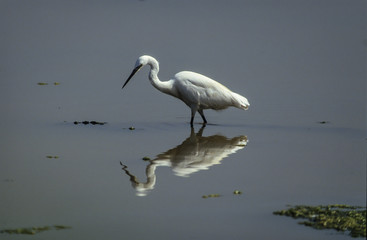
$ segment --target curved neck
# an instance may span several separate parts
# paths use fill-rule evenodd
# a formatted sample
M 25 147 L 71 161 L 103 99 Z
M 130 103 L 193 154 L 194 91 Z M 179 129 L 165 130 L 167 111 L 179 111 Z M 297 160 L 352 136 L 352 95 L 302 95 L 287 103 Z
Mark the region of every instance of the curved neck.
M 150 66 L 149 79 L 152 85 L 157 89 L 162 92 L 169 94 L 171 94 L 172 84 L 172 82 L 171 81 L 167 81 L 163 82 L 159 80 L 158 75 L 159 69 L 159 65 L 157 61 L 153 58 L 150 58 L 148 64 Z

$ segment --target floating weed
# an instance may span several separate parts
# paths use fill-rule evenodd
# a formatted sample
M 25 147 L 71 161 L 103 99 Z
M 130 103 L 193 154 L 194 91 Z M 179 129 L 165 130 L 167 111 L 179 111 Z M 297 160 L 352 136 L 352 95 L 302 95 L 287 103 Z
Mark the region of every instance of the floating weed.
M 203 195 L 202 198 L 216 198 L 222 196 L 219 194 L 211 194 L 207 195 Z
M 71 228 L 70 226 L 59 225 L 55 225 L 53 226 L 55 230 L 72 229 Z
M 146 156 L 142 158 L 142 160 L 147 161 L 151 160 L 152 159 L 148 157 Z
M 74 121 L 73 123 L 76 125 L 80 124 L 89 125 L 87 124 L 96 125 L 104 125 L 108 123 L 106 122 L 90 121 L 84 121 L 78 122 L 80 121 Z
M 46 158 L 53 159 L 57 159 L 60 157 L 58 156 L 47 155 Z
M 222 197 L 222 195 L 218 194 L 210 194 L 208 195 L 203 195 L 202 198 L 211 198 Z M 235 195 L 240 195 L 243 193 L 239 190 L 234 190 L 233 193 Z
M 90 124 L 95 125 L 103 125 L 107 123 L 105 122 L 91 121 Z
M 131 126 L 127 128 L 125 127 L 126 128 L 121 128 L 125 130 L 127 129 L 132 131 L 136 129 L 135 127 Z
M 338 231 L 349 231 L 349 235 L 353 237 L 366 237 L 366 208 L 357 206 L 351 206 L 343 204 L 333 204 L 335 205 L 319 206 L 313 206 L 297 205 L 286 210 L 282 210 L 273 212 L 273 214 L 278 215 L 289 216 L 295 218 L 299 218 L 308 219 L 305 221 L 299 222 L 299 224 L 312 227 L 316 229 L 334 229 Z
M 41 86 L 49 85 L 49 83 L 45 82 L 38 82 L 37 84 Z M 55 82 L 52 84 L 56 86 L 59 85 L 61 84 L 58 82 Z
M 327 121 L 320 121 L 317 123 L 322 124 L 329 124 L 331 122 Z
M 0 233 L 15 234 L 20 234 L 33 235 L 44 231 L 53 230 L 58 230 L 69 229 L 72 227 L 60 225 L 55 225 L 53 226 L 34 227 L 26 228 L 7 229 L 5 229 L 0 231 Z

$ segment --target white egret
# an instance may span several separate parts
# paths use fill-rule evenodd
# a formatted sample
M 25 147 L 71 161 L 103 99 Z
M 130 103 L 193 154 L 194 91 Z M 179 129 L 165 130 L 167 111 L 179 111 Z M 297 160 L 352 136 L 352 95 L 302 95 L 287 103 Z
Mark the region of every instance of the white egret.
M 148 65 L 150 66 L 149 79 L 152 85 L 161 92 L 168 94 L 181 100 L 191 109 L 191 119 L 190 123 L 193 127 L 193 122 L 196 111 L 200 114 L 203 120 L 203 124 L 208 123 L 203 112 L 204 109 L 222 110 L 232 106 L 240 109 L 247 110 L 250 105 L 246 98 L 238 94 L 233 92 L 223 85 L 201 74 L 189 71 L 183 71 L 176 74 L 173 79 L 163 82 L 158 79 L 159 65 L 158 61 L 154 58 L 145 54 L 144 56 L 139 57 L 132 72 L 122 87 L 123 89 L 130 80 L 143 66 Z

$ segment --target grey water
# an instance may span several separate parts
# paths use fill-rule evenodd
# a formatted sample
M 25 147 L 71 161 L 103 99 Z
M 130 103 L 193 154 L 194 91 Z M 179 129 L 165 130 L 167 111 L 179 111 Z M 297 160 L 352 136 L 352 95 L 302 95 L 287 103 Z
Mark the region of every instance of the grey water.
M 306 1 L 300 0 L 228 1 L 39 1 L 1 0 L 0 5 L 0 147 L 0 230 L 55 225 L 71 226 L 71 229 L 46 231 L 33 236 L 0 234 L 0 239 L 293 239 L 349 239 L 349 235 L 331 230 L 316 230 L 297 224 L 296 220 L 273 215 L 273 211 L 299 204 L 315 205 L 335 203 L 366 206 L 366 27 L 366 2 L 344 0 Z M 121 86 L 130 73 L 137 58 L 144 54 L 153 55 L 160 63 L 159 79 L 167 80 L 179 71 L 188 70 L 207 75 L 247 98 L 251 104 L 248 112 L 233 108 L 222 111 L 204 111 L 209 124 L 202 128 L 200 116 L 195 119 L 194 129 L 190 128 L 190 109 L 183 103 L 154 89 L 148 81 L 148 67 L 141 70 L 122 91 Z M 74 124 L 75 120 L 107 122 L 103 125 Z M 210 194 L 219 194 L 221 197 L 201 198 Z M 240 195 L 232 194 L 236 190 L 242 191 Z

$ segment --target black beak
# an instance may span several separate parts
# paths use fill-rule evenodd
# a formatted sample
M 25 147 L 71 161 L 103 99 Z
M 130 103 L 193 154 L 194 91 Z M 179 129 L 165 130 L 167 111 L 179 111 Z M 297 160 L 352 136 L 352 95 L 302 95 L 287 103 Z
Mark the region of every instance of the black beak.
M 141 64 L 135 68 L 134 69 L 126 81 L 122 87 L 122 90 L 125 86 L 130 80 L 134 75 L 134 74 L 140 70 L 143 65 Z

